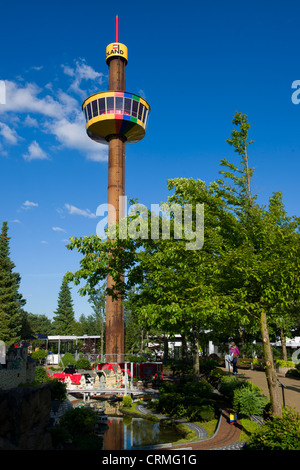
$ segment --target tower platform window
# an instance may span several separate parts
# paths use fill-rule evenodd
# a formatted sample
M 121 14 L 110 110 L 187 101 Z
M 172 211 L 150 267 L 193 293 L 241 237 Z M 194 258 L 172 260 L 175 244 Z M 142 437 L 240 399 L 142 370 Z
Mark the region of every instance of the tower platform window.
M 108 140 L 111 135 L 120 135 L 128 142 L 136 142 L 140 140 L 144 137 L 147 123 L 148 115 L 150 111 L 150 107 L 146 100 L 136 95 L 131 94 L 127 92 L 119 92 L 109 91 L 95 94 L 86 99 L 82 106 L 86 121 L 87 133 L 92 139 L 102 143 Z

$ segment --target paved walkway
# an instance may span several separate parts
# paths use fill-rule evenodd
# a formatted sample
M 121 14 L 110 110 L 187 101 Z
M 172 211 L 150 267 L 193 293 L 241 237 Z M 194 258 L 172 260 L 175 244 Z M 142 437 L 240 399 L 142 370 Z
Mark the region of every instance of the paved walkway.
M 293 408 L 300 413 L 300 380 L 298 379 L 288 377 L 284 377 L 284 375 L 278 373 L 277 375 L 280 382 L 285 386 L 284 391 L 285 405 Z M 266 375 L 264 371 L 259 371 L 238 369 L 238 377 L 245 379 L 251 382 L 256 385 L 262 390 L 263 394 L 269 397 L 269 394 L 267 382 Z M 222 370 L 226 370 L 225 368 Z

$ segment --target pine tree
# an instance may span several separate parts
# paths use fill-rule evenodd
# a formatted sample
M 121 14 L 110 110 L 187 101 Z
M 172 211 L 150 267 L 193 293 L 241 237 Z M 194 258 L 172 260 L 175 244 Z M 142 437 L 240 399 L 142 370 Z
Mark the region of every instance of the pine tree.
M 53 320 L 53 329 L 55 334 L 62 335 L 69 335 L 74 333 L 74 326 L 75 322 L 73 306 L 70 287 L 69 287 L 67 279 L 64 276 L 58 298 L 58 305 L 57 309 L 54 313 L 55 316 Z
M 22 307 L 26 302 L 18 291 L 19 289 L 21 278 L 19 274 L 12 270 L 16 267 L 10 258 L 10 253 L 8 231 L 8 226 L 7 222 L 3 222 L 0 238 L 0 340 L 4 341 L 8 346 L 20 340 L 21 336 L 20 336 L 22 325 Z

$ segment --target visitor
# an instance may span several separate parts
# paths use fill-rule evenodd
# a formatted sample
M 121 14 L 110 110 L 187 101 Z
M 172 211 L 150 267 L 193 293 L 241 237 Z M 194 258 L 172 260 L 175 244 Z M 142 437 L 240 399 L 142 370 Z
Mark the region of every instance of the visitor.
M 237 360 L 239 356 L 240 353 L 238 348 L 234 342 L 232 341 L 230 344 L 230 355 L 232 358 L 233 375 L 237 375 L 238 371 L 237 370 Z

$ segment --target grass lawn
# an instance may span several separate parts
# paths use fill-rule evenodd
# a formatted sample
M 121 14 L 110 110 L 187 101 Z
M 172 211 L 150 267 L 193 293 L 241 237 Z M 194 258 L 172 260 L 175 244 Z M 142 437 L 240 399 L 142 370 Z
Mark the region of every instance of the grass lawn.
M 260 429 L 260 425 L 254 422 L 249 419 L 244 418 L 239 420 L 242 426 L 242 430 L 240 436 L 239 441 L 244 442 L 245 442 L 249 439 L 251 435 Z
M 199 422 L 195 424 L 197 424 L 203 428 L 205 431 L 206 429 L 207 435 L 208 437 L 212 437 L 216 430 L 219 420 L 217 419 L 213 419 L 213 420 L 205 422 Z

